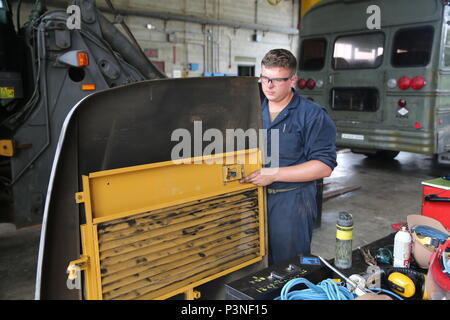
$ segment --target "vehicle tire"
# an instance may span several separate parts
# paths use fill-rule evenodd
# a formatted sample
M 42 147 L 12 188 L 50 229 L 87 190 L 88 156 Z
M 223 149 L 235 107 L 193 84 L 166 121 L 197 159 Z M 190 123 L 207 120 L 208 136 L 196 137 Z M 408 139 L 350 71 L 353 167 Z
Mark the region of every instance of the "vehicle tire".
M 375 152 L 366 152 L 356 151 L 352 150 L 353 153 L 362 154 L 369 158 L 374 159 L 379 159 L 390 160 L 395 158 L 399 153 L 399 151 L 383 150 L 378 150 Z
M 378 153 L 362 153 L 368 158 L 372 158 L 370 159 L 376 158 L 378 157 Z
M 380 150 L 376 152 L 376 157 L 379 158 L 383 159 L 390 160 L 394 159 L 399 153 L 399 151 L 384 150 Z

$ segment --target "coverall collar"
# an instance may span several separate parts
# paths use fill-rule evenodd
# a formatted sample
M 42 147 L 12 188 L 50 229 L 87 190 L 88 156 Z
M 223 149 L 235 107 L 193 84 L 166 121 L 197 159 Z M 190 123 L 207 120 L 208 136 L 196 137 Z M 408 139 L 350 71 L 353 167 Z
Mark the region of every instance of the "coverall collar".
M 281 110 L 279 114 L 275 120 L 271 122 L 270 120 L 269 113 L 269 106 L 268 104 L 269 102 L 267 98 L 265 98 L 263 106 L 263 119 L 266 124 L 266 128 L 269 129 L 275 126 L 284 120 L 288 115 L 290 110 L 298 107 L 299 103 L 298 104 L 298 99 L 300 99 L 300 96 L 294 92 L 294 93 L 290 101 L 286 107 Z

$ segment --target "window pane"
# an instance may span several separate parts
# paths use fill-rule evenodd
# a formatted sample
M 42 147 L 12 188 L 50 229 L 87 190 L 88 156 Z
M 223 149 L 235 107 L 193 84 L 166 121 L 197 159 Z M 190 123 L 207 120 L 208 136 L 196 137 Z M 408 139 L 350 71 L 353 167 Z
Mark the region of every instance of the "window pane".
M 333 69 L 351 69 L 374 68 L 378 67 L 381 64 L 384 50 L 384 33 L 372 33 L 368 34 L 341 37 L 336 40 L 334 48 L 333 59 Z
M 336 88 L 331 90 L 331 106 L 333 110 L 350 111 L 376 111 L 378 107 L 379 95 L 378 90 L 373 88 Z
M 433 37 L 433 28 L 429 26 L 425 27 L 417 28 L 411 28 L 399 31 L 395 36 L 394 40 L 392 60 L 392 65 L 396 67 L 400 67 L 423 66 L 427 65 L 430 59 Z
M 303 41 L 301 51 L 301 55 L 299 68 L 302 70 L 319 70 L 323 68 L 325 60 L 326 40 L 322 39 L 309 39 Z
M 450 33 L 449 26 L 447 23 L 445 26 L 446 34 L 446 36 L 444 44 L 444 65 L 448 67 L 449 65 L 450 67 Z

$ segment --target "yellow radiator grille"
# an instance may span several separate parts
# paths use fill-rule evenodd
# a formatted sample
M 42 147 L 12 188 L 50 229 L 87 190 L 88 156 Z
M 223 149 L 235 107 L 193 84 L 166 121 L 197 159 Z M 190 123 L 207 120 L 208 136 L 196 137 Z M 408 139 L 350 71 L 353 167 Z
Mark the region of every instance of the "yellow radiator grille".
M 232 266 L 257 257 L 259 253 L 258 199 L 256 190 L 252 190 L 193 202 L 175 207 L 168 208 L 106 223 L 102 223 L 98 227 L 103 299 L 132 299 L 137 298 L 152 299 L 173 291 L 174 287 L 187 285 L 201 279 L 223 271 Z
M 261 260 L 265 253 L 264 239 L 264 205 L 262 189 L 250 184 L 243 185 L 238 182 L 241 173 L 247 174 L 261 167 L 259 162 L 255 164 L 229 163 L 239 153 L 218 155 L 229 164 L 189 164 L 175 165 L 170 162 L 98 172 L 83 177 L 83 192 L 77 193 L 77 202 L 83 203 L 87 221 L 81 228 L 83 252 L 81 259 L 72 263 L 82 263 L 85 271 L 85 298 L 90 299 L 162 299 L 191 290 L 196 286 Z M 244 152 L 248 158 L 258 150 L 248 150 Z

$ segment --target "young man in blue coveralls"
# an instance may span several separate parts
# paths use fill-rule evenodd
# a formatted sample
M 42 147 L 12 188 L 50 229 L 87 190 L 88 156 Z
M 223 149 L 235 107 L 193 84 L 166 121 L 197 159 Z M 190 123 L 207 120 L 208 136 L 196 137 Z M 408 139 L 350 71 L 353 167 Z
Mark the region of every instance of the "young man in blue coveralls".
M 275 167 L 272 163 L 261 170 L 255 171 L 242 179 L 240 183 L 252 183 L 258 186 L 265 186 L 267 191 L 267 214 L 269 253 L 269 265 L 276 264 L 300 254 L 310 254 L 310 249 L 314 220 L 317 214 L 316 193 L 316 187 L 315 180 L 330 176 L 336 165 L 336 149 L 335 145 L 336 129 L 334 123 L 322 107 L 299 95 L 293 89 L 298 79 L 295 75 L 297 68 L 296 59 L 289 50 L 275 49 L 268 52 L 262 60 L 261 79 L 262 89 L 266 97 L 262 103 L 262 110 L 263 126 L 267 131 L 267 154 L 272 159 L 277 155 L 271 154 L 271 135 L 274 130 L 278 130 L 279 138 L 279 166 Z

